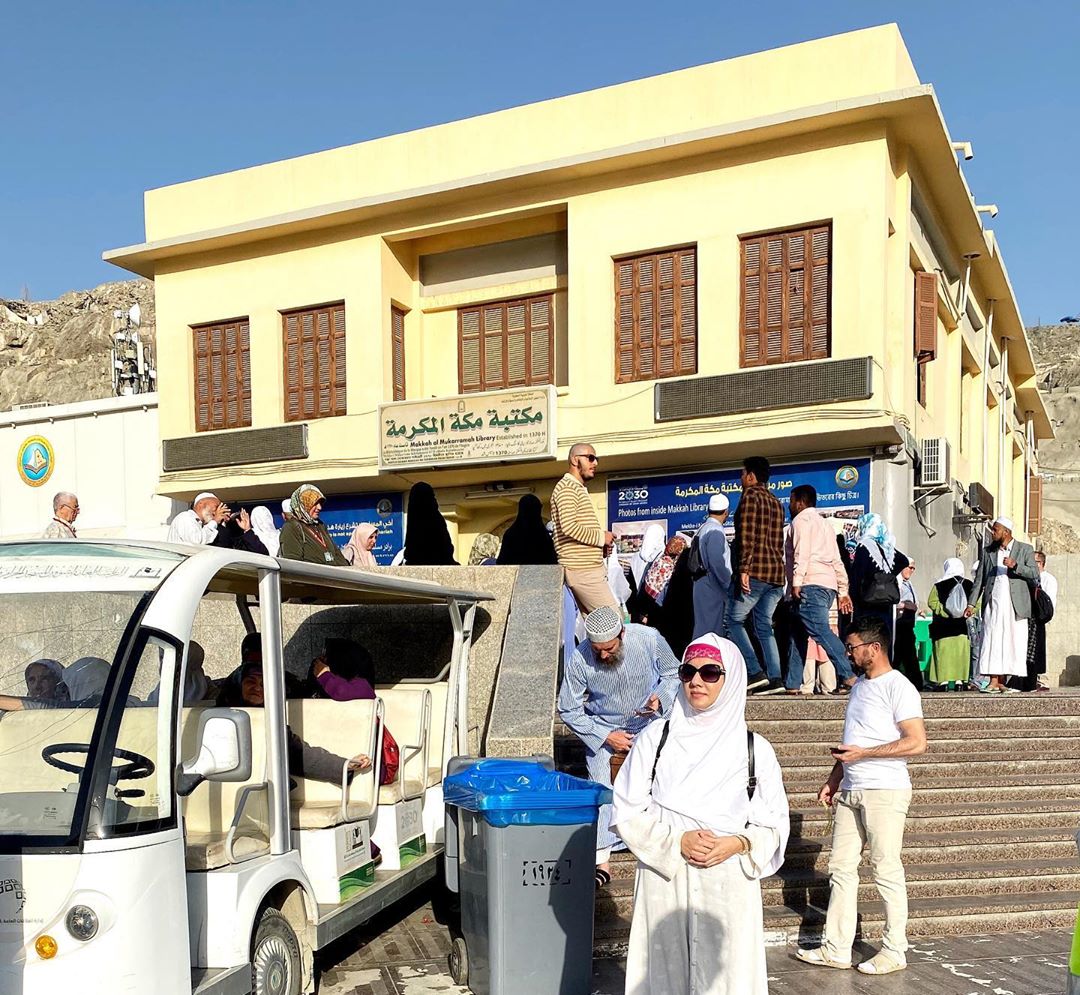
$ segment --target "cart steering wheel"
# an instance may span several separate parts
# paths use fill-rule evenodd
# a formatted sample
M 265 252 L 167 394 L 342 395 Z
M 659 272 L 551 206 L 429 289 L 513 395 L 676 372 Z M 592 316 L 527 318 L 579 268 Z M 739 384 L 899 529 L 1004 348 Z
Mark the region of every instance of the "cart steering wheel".
M 152 760 L 138 753 L 114 747 L 113 752 L 115 757 L 127 762 L 111 769 L 110 783 L 115 784 L 118 780 L 131 779 L 141 779 L 151 776 L 155 770 L 155 765 Z M 90 750 L 90 744 L 68 743 L 59 743 L 46 746 L 42 751 L 42 759 L 52 766 L 69 773 L 81 775 L 85 768 L 72 763 L 57 759 L 57 754 L 69 753 L 87 755 Z

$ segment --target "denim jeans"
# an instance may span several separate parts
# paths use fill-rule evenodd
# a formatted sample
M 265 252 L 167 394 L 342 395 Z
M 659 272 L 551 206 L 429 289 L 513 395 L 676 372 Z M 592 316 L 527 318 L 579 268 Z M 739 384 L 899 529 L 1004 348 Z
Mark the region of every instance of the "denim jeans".
M 829 611 L 838 594 L 835 590 L 816 585 L 808 585 L 801 588 L 801 596 L 797 601 L 797 612 L 790 612 L 790 632 L 786 688 L 798 690 L 802 684 L 808 637 L 812 638 L 824 649 L 835 669 L 839 681 L 846 681 L 854 676 L 844 646 L 829 624 Z
M 743 592 L 737 575 L 733 578 L 734 598 L 729 602 L 726 623 L 729 638 L 736 644 L 745 659 L 748 677 L 751 681 L 761 674 L 762 668 L 749 637 L 746 626 L 747 620 L 752 616 L 753 629 L 764 655 L 765 669 L 770 680 L 780 681 L 781 675 L 780 660 L 773 627 L 773 615 L 783 593 L 783 588 L 754 578 L 750 578 L 750 593 Z

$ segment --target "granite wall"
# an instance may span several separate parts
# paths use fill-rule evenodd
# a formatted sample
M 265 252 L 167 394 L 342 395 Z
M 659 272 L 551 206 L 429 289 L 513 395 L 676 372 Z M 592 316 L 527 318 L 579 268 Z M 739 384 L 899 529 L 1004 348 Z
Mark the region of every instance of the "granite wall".
M 1047 570 L 1057 578 L 1059 587 L 1054 617 L 1047 625 L 1047 678 L 1050 686 L 1080 686 L 1080 554 L 1048 555 Z

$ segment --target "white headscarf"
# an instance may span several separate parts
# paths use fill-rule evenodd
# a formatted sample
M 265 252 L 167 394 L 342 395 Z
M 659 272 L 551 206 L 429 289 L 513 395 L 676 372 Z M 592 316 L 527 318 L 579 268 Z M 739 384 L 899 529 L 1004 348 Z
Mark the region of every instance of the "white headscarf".
M 615 826 L 647 811 L 654 803 L 690 822 L 721 835 L 739 835 L 749 823 L 777 830 L 780 847 L 761 870 L 762 877 L 775 872 L 783 862 L 789 830 L 789 806 L 780 779 L 759 779 L 752 802 L 748 797 L 747 727 L 745 717 L 747 675 L 744 659 L 735 644 L 710 632 L 692 641 L 684 656 L 684 662 L 696 646 L 704 645 L 720 653 L 727 676 L 713 706 L 699 712 L 687 699 L 684 685 L 677 695 L 669 722 L 669 735 L 656 767 L 655 782 L 649 780 L 664 723 L 655 720 L 639 736 L 616 781 L 612 822 Z M 763 749 L 755 757 L 757 774 L 761 774 Z
M 631 572 L 634 578 L 636 588 L 640 590 L 644 573 L 651 562 L 663 551 L 665 544 L 665 533 L 663 527 L 657 524 L 652 524 L 645 530 L 640 547 L 632 556 L 630 564 Z
M 272 512 L 265 506 L 258 506 L 251 513 L 251 526 L 256 535 L 266 547 L 269 554 L 275 557 L 279 555 L 280 545 L 279 530 L 275 528 Z
M 953 557 L 945 560 L 943 566 L 943 575 L 934 583 L 939 583 L 952 578 L 964 578 L 965 574 L 965 570 L 963 562 L 959 558 Z
M 866 549 L 876 567 L 883 572 L 891 572 L 895 561 L 895 538 L 889 531 L 883 519 L 877 513 L 865 513 L 858 519 L 858 545 Z
M 607 581 L 610 590 L 618 603 L 623 606 L 629 599 L 632 593 L 630 586 L 617 553 L 613 552 L 606 560 Z

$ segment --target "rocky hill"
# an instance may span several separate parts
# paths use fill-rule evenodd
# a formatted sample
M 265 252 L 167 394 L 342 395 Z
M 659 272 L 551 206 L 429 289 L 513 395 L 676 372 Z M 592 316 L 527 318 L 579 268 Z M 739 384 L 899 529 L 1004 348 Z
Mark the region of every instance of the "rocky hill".
M 140 279 L 107 283 L 88 291 L 72 291 L 53 301 L 12 301 L 0 299 L 0 410 L 8 410 L 14 405 L 45 401 L 56 404 L 106 397 L 112 395 L 111 350 L 115 310 L 127 311 L 137 301 L 142 313 L 140 337 L 154 343 L 154 290 L 152 282 Z
M 1044 395 L 1056 435 L 1055 440 L 1039 444 L 1039 463 L 1044 476 L 1044 526 L 1040 544 L 1049 553 L 1080 552 L 1080 324 L 1032 327 L 1028 330 Z

